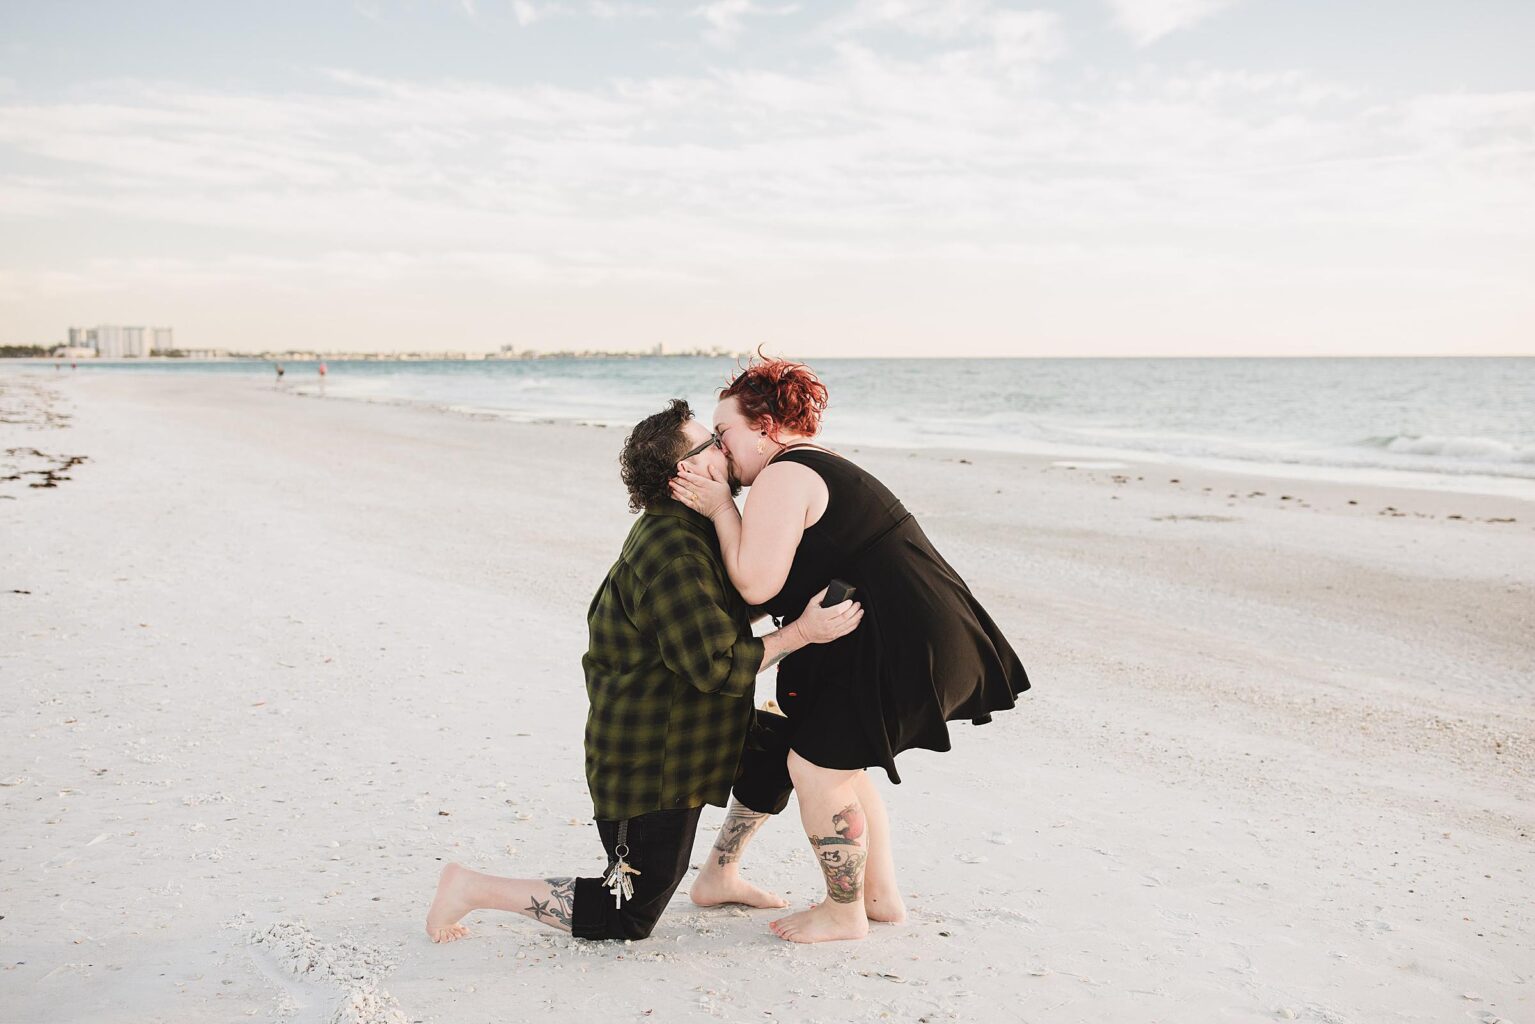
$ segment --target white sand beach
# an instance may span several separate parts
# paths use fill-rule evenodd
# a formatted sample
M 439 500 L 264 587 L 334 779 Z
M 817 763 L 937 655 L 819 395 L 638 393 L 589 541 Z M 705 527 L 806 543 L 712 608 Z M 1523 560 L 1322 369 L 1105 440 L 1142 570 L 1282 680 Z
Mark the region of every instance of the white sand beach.
M 603 866 L 582 771 L 584 610 L 631 524 L 616 470 L 619 430 L 513 423 L 411 407 L 298 397 L 254 380 L 0 368 L 0 476 L 71 467 L 0 484 L 0 1021 L 8 1023 L 609 1021 L 1476 1022 L 1535 1021 L 1535 502 L 1133 465 L 1101 469 L 1009 454 L 864 449 L 852 454 L 899 494 L 1016 644 L 1035 688 L 987 728 L 955 725 L 953 752 L 903 754 L 903 786 L 883 785 L 911 919 L 857 942 L 795 947 L 767 931 L 775 912 L 693 908 L 683 892 L 647 942 L 586 944 L 511 915 L 471 914 L 469 940 L 433 946 L 422 921 L 444 860 L 507 875 L 593 875 Z M 801 908 L 819 899 L 820 881 L 793 809 L 758 835 L 745 872 Z M 702 857 L 724 812 L 711 808 L 697 843 Z

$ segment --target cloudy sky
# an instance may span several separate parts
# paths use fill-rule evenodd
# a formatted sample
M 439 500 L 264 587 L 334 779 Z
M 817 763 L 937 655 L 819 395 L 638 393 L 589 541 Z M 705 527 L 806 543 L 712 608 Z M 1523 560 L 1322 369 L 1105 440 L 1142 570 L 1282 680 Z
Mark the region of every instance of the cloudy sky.
M 1098 0 L 722 0 L 660 4 L 606 0 L 273 0 L 260 4 L 59 1 L 0 4 L 0 343 L 52 343 L 73 323 L 173 324 L 182 346 L 382 350 L 757 345 L 801 355 L 1535 354 L 1535 5 L 1523 0 Z

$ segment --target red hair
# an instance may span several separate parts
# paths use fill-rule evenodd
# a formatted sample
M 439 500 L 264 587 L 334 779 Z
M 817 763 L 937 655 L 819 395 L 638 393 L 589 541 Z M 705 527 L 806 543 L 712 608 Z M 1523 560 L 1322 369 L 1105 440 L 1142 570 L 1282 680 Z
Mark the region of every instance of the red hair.
M 813 436 L 819 431 L 821 417 L 828 405 L 828 390 L 808 366 L 786 360 L 763 357 L 762 361 L 749 364 L 719 393 L 719 399 L 735 398 L 744 417 L 755 427 L 770 418 L 777 428 L 787 429 L 806 436 Z

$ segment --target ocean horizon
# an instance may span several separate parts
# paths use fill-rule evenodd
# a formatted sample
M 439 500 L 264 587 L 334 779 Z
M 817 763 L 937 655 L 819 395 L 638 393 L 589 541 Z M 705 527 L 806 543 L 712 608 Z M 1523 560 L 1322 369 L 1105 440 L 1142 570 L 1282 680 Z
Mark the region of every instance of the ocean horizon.
M 1193 464 L 1246 472 L 1507 495 L 1535 500 L 1535 358 L 1517 357 L 827 358 L 808 361 L 831 391 L 823 434 L 827 444 L 1022 452 L 1068 459 L 1125 460 Z M 706 418 L 718 392 L 740 364 L 734 357 L 641 356 L 494 360 L 330 360 L 323 382 L 313 361 L 292 361 L 282 386 L 296 393 L 354 400 L 427 405 L 455 412 L 529 422 L 550 421 L 627 427 L 674 396 L 686 399 Z M 274 379 L 272 360 L 80 363 L 84 372 L 219 373 Z

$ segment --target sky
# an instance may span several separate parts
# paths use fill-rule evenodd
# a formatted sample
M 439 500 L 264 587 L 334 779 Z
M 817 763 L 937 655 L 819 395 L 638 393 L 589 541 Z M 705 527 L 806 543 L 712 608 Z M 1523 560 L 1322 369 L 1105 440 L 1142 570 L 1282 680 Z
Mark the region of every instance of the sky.
M 1106 0 L 719 0 L 643 3 L 620 0 L 271 0 L 258 4 L 56 1 L 0 4 L 0 344 L 55 344 L 72 324 L 172 325 L 181 348 L 448 351 L 748 347 L 808 356 L 1535 355 L 1535 5 L 1522 0 Z

